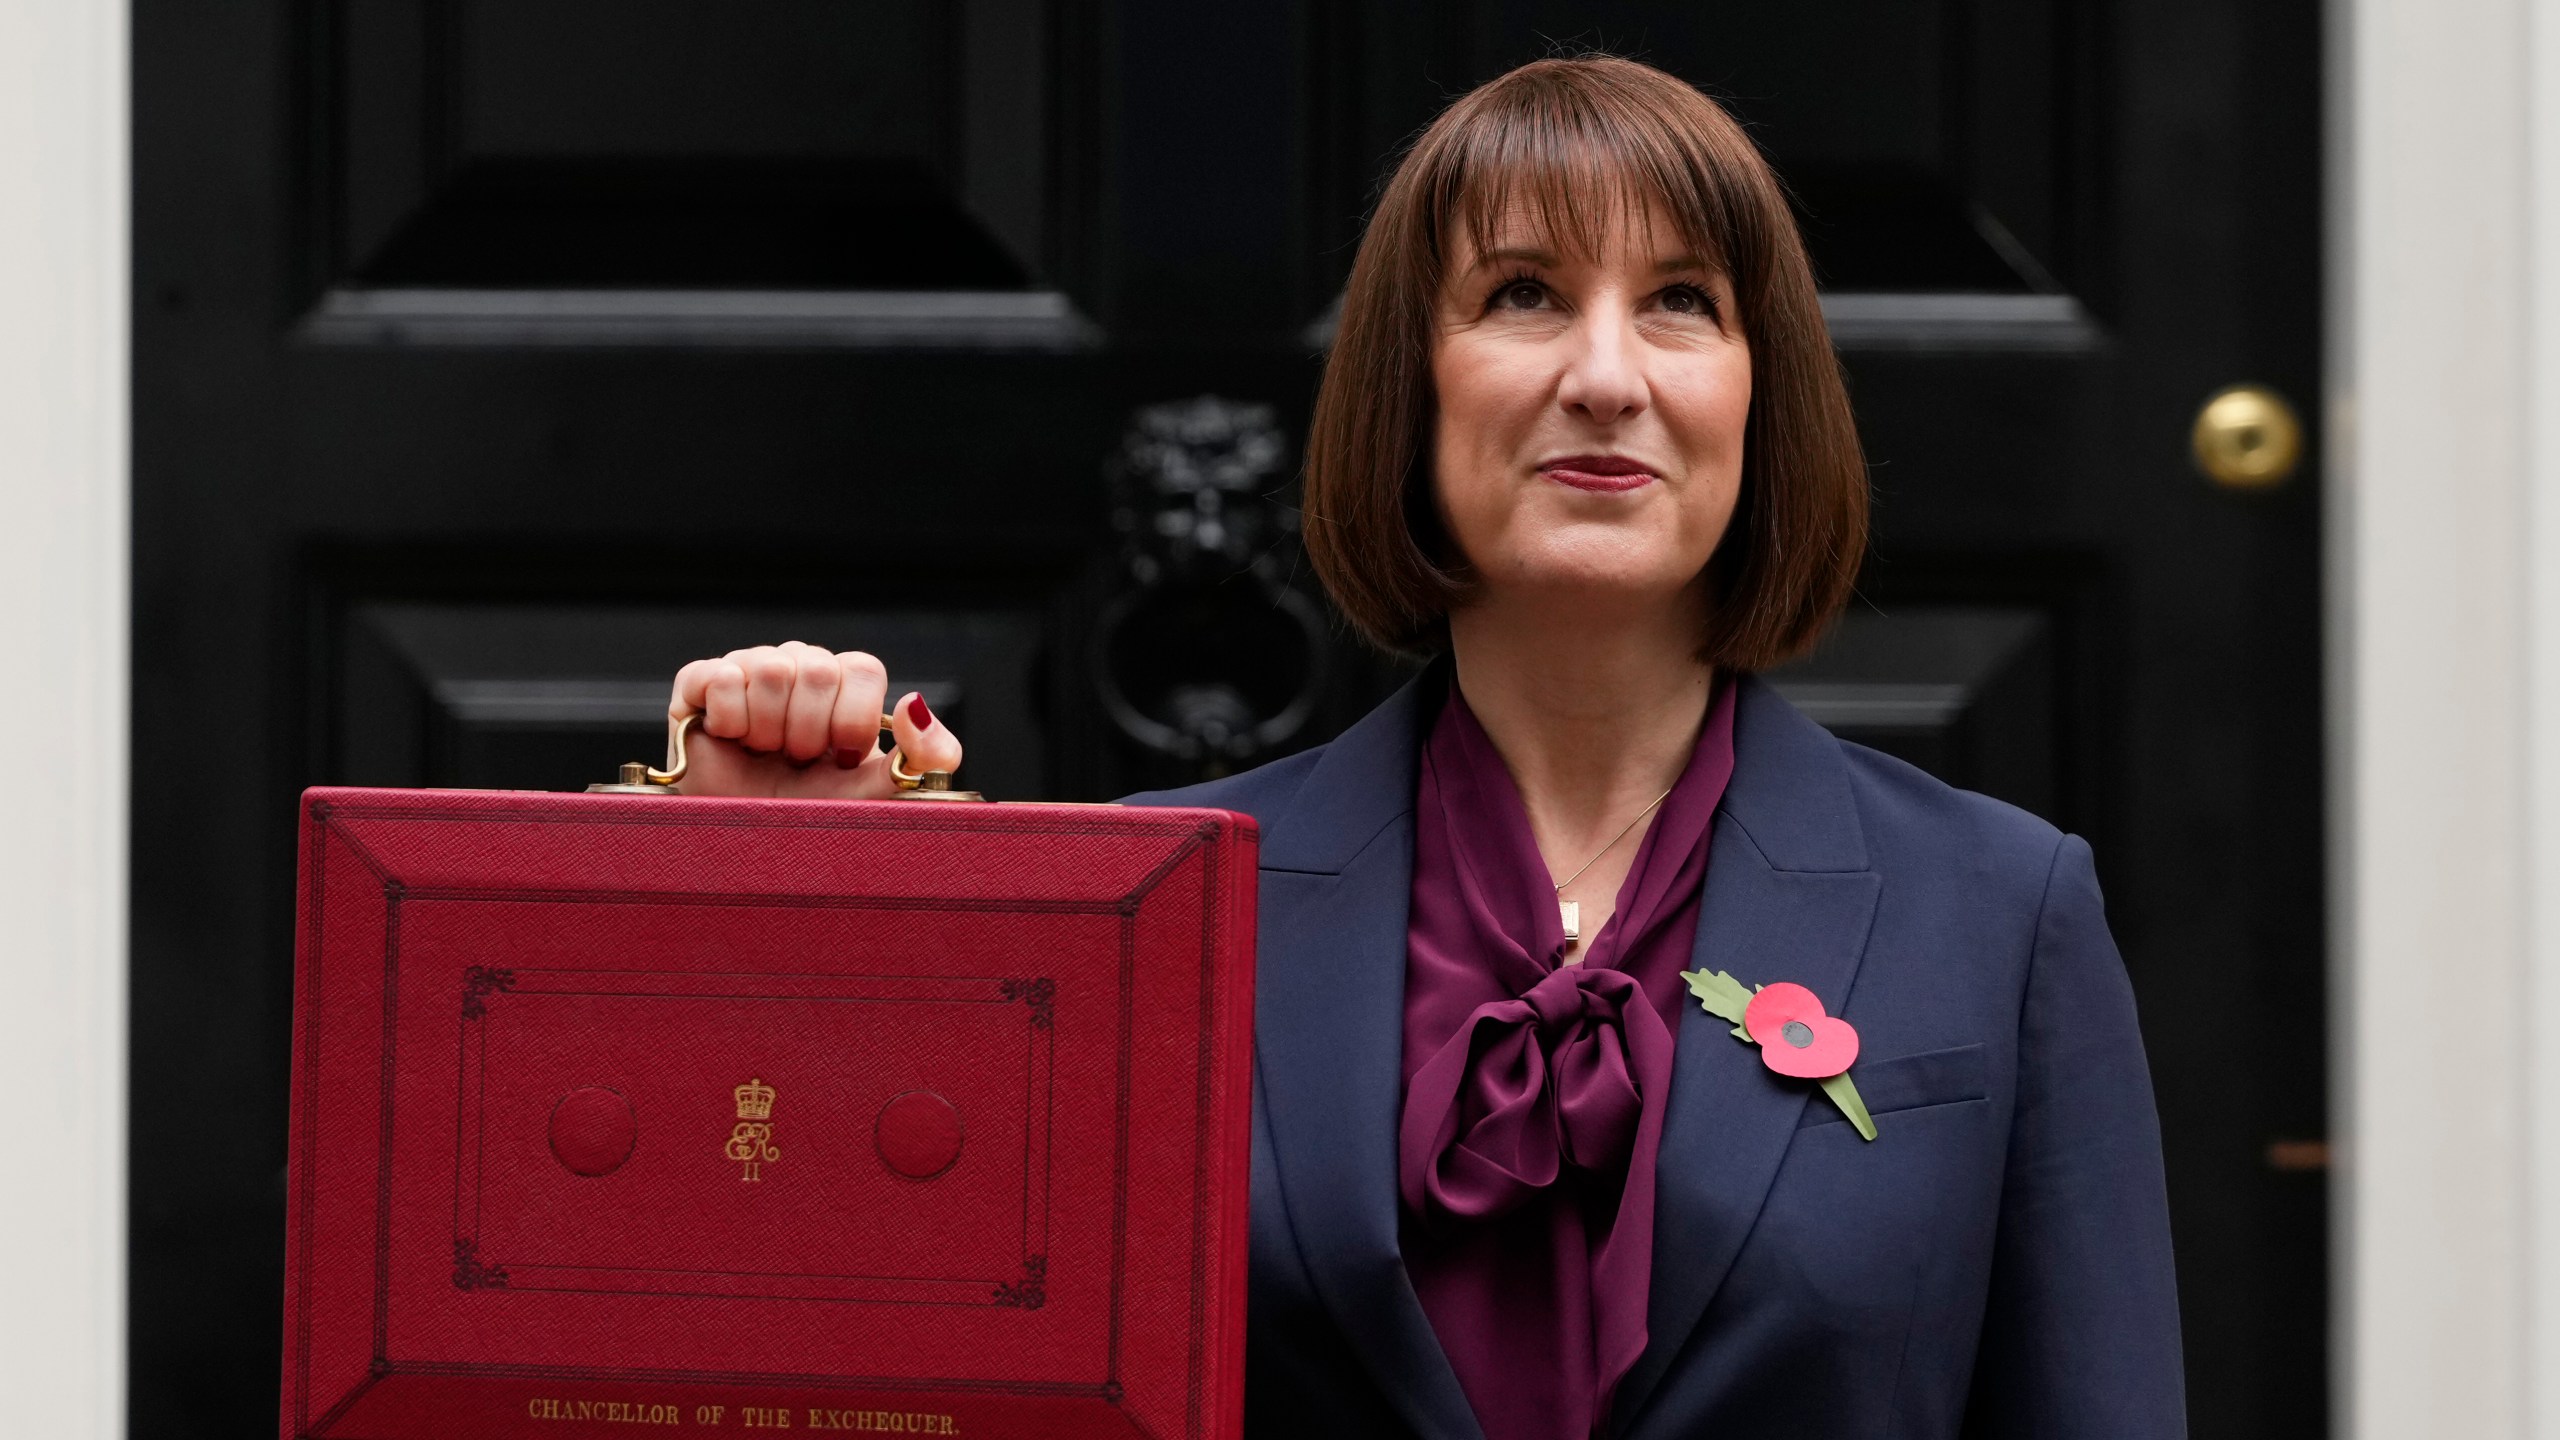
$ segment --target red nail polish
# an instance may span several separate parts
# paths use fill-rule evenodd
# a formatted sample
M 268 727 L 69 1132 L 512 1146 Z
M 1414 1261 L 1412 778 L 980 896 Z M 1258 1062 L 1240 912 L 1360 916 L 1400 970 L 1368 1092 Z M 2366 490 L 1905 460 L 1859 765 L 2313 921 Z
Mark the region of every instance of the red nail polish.
M 910 698 L 907 708 L 907 719 L 919 730 L 929 729 L 934 722 L 934 716 L 919 692 Z
M 839 769 L 856 768 L 869 757 L 865 752 L 849 747 L 837 747 L 834 752 L 834 762 Z

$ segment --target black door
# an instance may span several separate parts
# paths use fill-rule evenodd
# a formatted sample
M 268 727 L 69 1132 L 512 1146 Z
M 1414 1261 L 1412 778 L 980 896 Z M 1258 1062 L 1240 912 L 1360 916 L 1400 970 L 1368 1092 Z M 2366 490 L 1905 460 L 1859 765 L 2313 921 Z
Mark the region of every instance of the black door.
M 876 649 L 971 738 L 970 779 L 1003 796 L 1092 798 L 1250 764 L 1324 738 L 1391 685 L 1398 668 L 1352 649 L 1305 588 L 1286 492 L 1334 296 L 1383 159 L 1449 93 L 1558 45 L 1605 44 L 1700 81 L 1749 119 L 1800 195 L 1880 486 L 1878 545 L 1859 606 L 1827 651 L 1781 679 L 1818 719 L 2092 836 L 2151 1033 L 2183 1271 L 2196 1434 L 2321 1433 L 2325 1242 L 2316 1145 L 2323 1121 L 2314 477 L 2249 492 L 2209 484 L 2185 455 L 2195 407 L 2226 381 L 2259 380 L 2308 401 L 2317 360 L 2317 7 L 2305 0 L 1795 0 L 1701 5 L 1018 0 L 710 6 L 679 0 L 141 0 L 136 12 L 136 615 L 132 1414 L 138 1436 L 253 1435 L 273 1424 L 279 1314 L 294 794 L 311 782 L 574 788 L 654 749 L 665 678 L 683 657 L 781 637 Z

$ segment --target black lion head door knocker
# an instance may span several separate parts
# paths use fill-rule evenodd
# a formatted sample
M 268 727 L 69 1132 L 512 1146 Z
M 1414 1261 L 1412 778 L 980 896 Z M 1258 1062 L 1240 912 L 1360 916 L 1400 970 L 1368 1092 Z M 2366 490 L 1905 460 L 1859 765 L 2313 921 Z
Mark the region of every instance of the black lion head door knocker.
M 1289 448 L 1271 406 L 1206 397 L 1139 408 L 1111 469 L 1113 520 L 1121 538 L 1114 589 L 1092 634 L 1091 667 L 1103 708 L 1120 734 L 1200 779 L 1228 773 L 1277 752 L 1305 728 L 1323 694 L 1329 646 L 1323 608 L 1291 581 L 1300 568 L 1296 512 L 1273 497 L 1284 482 Z

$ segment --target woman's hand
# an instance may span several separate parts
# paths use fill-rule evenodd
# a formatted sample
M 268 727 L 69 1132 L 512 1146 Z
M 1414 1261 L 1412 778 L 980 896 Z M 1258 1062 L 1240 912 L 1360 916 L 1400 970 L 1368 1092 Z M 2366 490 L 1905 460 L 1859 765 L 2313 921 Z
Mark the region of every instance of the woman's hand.
M 669 708 L 671 720 L 698 713 L 681 790 L 685 795 L 805 798 L 886 798 L 896 793 L 888 752 L 877 745 L 889 684 L 885 668 L 877 658 L 859 651 L 839 653 L 795 641 L 732 651 L 725 657 L 692 661 L 677 673 Z M 919 694 L 908 692 L 891 711 L 893 736 L 910 772 L 957 769 L 963 754 L 962 744 L 932 713 Z

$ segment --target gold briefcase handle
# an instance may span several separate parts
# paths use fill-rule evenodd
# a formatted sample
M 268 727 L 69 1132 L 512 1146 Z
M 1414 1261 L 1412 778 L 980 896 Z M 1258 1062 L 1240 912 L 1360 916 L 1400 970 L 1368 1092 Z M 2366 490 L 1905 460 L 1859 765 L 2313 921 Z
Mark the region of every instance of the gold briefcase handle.
M 637 761 L 622 764 L 618 781 L 588 785 L 587 793 L 670 795 L 680 793 L 676 789 L 689 770 L 688 738 L 700 712 L 670 717 L 665 769 L 658 769 Z M 897 786 L 896 799 L 979 801 L 985 797 L 977 792 L 953 788 L 953 772 L 946 770 L 908 771 L 903 764 L 904 757 L 892 738 L 888 753 L 890 773 Z M 892 716 L 880 715 L 879 734 L 894 737 Z

